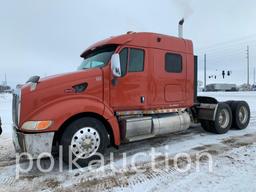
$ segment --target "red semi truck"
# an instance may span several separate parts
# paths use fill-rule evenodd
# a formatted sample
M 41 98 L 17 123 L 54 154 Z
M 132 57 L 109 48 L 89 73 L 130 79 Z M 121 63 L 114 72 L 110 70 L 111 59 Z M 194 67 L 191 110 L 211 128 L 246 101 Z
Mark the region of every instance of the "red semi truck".
M 13 94 L 14 144 L 17 152 L 28 152 L 36 159 L 40 153 L 46 152 L 51 153 L 56 146 L 63 146 L 63 161 L 69 163 L 69 146 L 72 153 L 72 158 L 78 157 L 78 164 L 83 166 L 96 157 L 96 153 L 103 153 L 108 146 L 118 146 L 123 143 L 138 141 L 185 130 L 189 128 L 192 123 L 200 123 L 206 131 L 222 134 L 228 132 L 230 128 L 243 129 L 248 126 L 250 119 L 250 110 L 248 104 L 243 101 L 236 101 L 218 102 L 215 98 L 197 96 L 197 59 L 194 55 L 192 41 L 184 39 L 182 35 L 183 20 L 179 24 L 180 32 L 179 38 L 155 33 L 138 33 L 130 32 L 120 36 L 112 37 L 94 44 L 81 54 L 83 60 L 78 71 L 44 78 L 36 76 L 30 78 L 26 85 Z

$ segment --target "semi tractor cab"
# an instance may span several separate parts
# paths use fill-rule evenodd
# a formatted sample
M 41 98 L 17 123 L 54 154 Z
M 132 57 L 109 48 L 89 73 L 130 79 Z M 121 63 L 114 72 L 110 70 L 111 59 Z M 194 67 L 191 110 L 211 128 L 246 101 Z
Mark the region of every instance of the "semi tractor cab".
M 77 71 L 70 73 L 43 78 L 36 76 L 30 78 L 26 85 L 16 92 L 13 97 L 14 144 L 17 152 L 28 152 L 35 158 L 46 152 L 51 153 L 56 146 L 63 146 L 63 161 L 69 163 L 69 146 L 72 153 L 72 158 L 78 158 L 77 163 L 82 166 L 86 165 L 92 160 L 96 158 L 96 153 L 103 153 L 108 146 L 118 146 L 124 143 L 137 141 L 156 137 L 186 130 L 190 127 L 191 123 L 200 123 L 206 131 L 221 134 L 228 132 L 230 128 L 243 129 L 247 127 L 250 120 L 250 110 L 248 104 L 244 101 L 236 101 L 218 102 L 215 98 L 205 97 L 197 97 L 197 59 L 194 55 L 192 41 L 165 35 L 152 33 L 136 33 L 130 32 L 123 35 L 110 38 L 99 42 L 91 46 L 81 54 L 83 60 Z

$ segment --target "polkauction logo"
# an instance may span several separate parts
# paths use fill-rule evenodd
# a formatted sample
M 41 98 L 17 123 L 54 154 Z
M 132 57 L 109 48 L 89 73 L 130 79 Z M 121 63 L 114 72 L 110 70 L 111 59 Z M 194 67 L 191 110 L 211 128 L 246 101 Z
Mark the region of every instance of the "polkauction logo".
M 201 170 L 201 166 L 206 165 L 209 172 L 213 172 L 213 158 L 211 154 L 207 152 L 199 152 L 191 154 L 189 153 L 179 153 L 174 156 L 170 156 L 168 152 L 168 146 L 165 146 L 165 152 L 157 152 L 154 147 L 149 151 L 145 152 L 141 152 L 131 155 L 127 156 L 127 153 L 122 153 L 122 158 L 118 157 L 116 160 L 114 157 L 114 153 L 110 151 L 109 156 L 100 154 L 101 153 L 95 153 L 96 158 L 88 163 L 88 165 L 85 169 L 79 166 L 78 161 L 83 155 L 76 155 L 75 159 L 71 150 L 69 150 L 69 164 L 65 165 L 62 160 L 63 159 L 62 155 L 63 149 L 61 145 L 59 148 L 59 157 L 55 159 L 51 153 L 41 153 L 35 161 L 32 155 L 28 153 L 24 153 L 16 154 L 16 179 L 19 179 L 22 174 L 27 174 L 36 169 L 38 171 L 42 173 L 49 173 L 53 171 L 57 171 L 60 172 L 73 170 L 75 169 L 80 171 L 103 172 L 110 170 L 114 172 L 123 172 L 127 170 L 132 171 L 136 173 L 142 173 L 149 169 L 153 172 L 167 171 L 170 170 L 175 171 L 179 173 L 183 173 L 188 172 L 193 169 L 198 172 L 202 171 Z M 120 163 L 116 163 L 116 161 L 120 162 L 121 160 L 122 164 L 121 166 Z M 48 159 L 47 161 L 44 159 Z

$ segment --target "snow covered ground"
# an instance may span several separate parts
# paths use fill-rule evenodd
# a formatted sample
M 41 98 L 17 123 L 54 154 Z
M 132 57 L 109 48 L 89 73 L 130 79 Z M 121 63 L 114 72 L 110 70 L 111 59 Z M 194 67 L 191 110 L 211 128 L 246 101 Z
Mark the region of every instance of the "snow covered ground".
M 114 163 L 105 165 L 103 170 L 89 170 L 87 169 L 69 171 L 66 167 L 62 173 L 58 169 L 58 163 L 55 164 L 54 170 L 49 173 L 42 173 L 35 169 L 27 173 L 21 173 L 19 179 L 16 179 L 16 166 L 15 155 L 11 139 L 11 95 L 0 95 L 0 113 L 3 123 L 3 135 L 0 136 L 0 191 L 117 191 L 181 191 L 179 192 L 191 191 L 256 191 L 256 97 L 256 93 L 252 92 L 237 92 L 235 93 L 203 93 L 199 94 L 215 97 L 220 101 L 231 100 L 246 100 L 249 104 L 251 108 L 251 122 L 248 129 L 240 131 L 232 130 L 227 135 L 217 135 L 204 132 L 200 126 L 193 127 L 185 132 L 145 141 L 133 143 L 121 146 L 120 149 L 110 149 L 109 152 L 114 152 Z M 182 173 L 173 168 L 171 163 L 175 155 L 181 152 L 185 152 L 191 156 L 192 160 L 195 154 L 207 152 L 213 156 L 213 164 L 212 171 L 210 171 L 208 161 L 204 159 L 200 161 L 200 170 L 198 171 L 195 163 L 193 160 L 189 170 Z M 136 172 L 129 166 L 134 160 L 133 156 L 142 152 L 145 152 L 149 156 L 138 156 L 136 159 L 136 166 L 142 171 Z M 152 169 L 151 164 L 152 160 L 150 155 L 153 149 L 159 153 L 154 159 L 155 164 L 158 169 Z M 128 168 L 123 169 L 123 161 L 122 156 L 125 152 L 127 156 L 127 162 Z M 46 167 L 50 162 L 46 160 L 42 162 Z M 167 160 L 169 167 L 164 166 Z M 27 166 L 25 161 L 22 165 Z M 167 155 L 167 159 L 163 156 Z M 112 169 L 111 165 L 116 169 Z

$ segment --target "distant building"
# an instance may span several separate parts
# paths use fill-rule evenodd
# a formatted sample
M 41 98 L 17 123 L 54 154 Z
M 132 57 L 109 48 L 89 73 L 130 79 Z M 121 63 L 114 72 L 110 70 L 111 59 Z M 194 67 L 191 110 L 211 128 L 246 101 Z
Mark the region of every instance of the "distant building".
M 255 84 L 253 85 L 252 86 L 252 91 L 256 91 L 256 84 Z
M 12 91 L 11 87 L 6 85 L 0 85 L 0 93 L 11 93 Z
M 237 84 L 222 84 L 218 83 L 220 84 L 210 84 L 206 86 L 206 91 L 209 92 L 219 92 L 217 91 L 229 92 L 234 91 L 232 92 L 238 91 L 238 89 L 236 85 Z
M 239 87 L 239 91 L 251 91 L 252 89 L 251 85 L 244 84 Z

